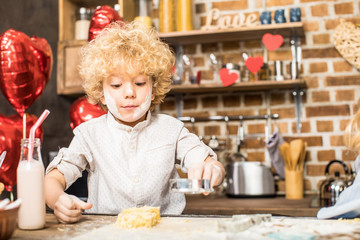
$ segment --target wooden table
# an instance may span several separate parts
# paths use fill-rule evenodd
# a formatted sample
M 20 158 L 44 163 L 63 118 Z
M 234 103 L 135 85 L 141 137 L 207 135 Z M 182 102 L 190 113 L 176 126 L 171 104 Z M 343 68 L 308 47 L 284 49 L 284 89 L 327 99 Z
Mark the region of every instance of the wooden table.
M 216 215 L 250 214 L 265 213 L 269 213 L 275 216 L 305 217 L 315 217 L 319 209 L 316 202 L 317 200 L 317 195 L 310 195 L 306 196 L 302 199 L 296 200 L 291 200 L 287 199 L 283 196 L 279 196 L 271 198 L 231 198 L 224 196 L 218 196 L 187 195 L 187 203 L 183 214 L 209 215 L 207 214 Z
M 183 214 L 186 215 L 223 215 L 246 214 L 269 213 L 275 216 L 306 217 L 315 217 L 319 208 L 310 208 L 311 202 L 314 198 L 314 196 L 307 196 L 303 199 L 299 200 L 288 200 L 281 196 L 272 198 L 229 198 L 225 196 L 217 196 L 187 195 L 187 204 Z M 80 222 L 73 224 L 59 224 L 52 213 L 47 213 L 46 218 L 46 225 L 45 229 L 28 231 L 17 229 L 11 239 L 26 239 L 30 240 L 45 239 L 68 239 L 75 236 L 81 235 L 95 228 L 96 228 L 116 222 L 116 216 L 107 215 L 84 215 L 84 218 Z

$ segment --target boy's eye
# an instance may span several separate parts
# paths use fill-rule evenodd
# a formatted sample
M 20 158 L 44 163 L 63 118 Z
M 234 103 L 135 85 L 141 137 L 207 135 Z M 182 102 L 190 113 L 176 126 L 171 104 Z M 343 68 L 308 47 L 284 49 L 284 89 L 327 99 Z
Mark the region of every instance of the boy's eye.
M 111 87 L 114 88 L 118 88 L 122 85 L 120 84 L 111 84 Z
M 135 84 L 138 86 L 142 86 L 146 84 L 146 82 L 139 82 Z

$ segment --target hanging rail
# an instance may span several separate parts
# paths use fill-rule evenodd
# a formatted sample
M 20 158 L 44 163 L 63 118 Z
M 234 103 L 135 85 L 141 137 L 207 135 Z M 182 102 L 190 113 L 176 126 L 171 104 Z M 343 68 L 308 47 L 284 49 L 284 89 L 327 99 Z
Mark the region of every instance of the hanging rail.
M 179 117 L 177 118 L 183 122 L 190 122 L 194 123 L 194 122 L 213 121 L 224 121 L 241 120 L 245 121 L 246 120 L 257 120 L 266 119 L 264 120 L 273 119 L 278 119 L 280 115 L 276 114 L 269 114 L 271 115 L 266 114 L 264 115 L 258 115 L 248 116 L 244 115 L 232 116 L 220 116 L 200 117 Z

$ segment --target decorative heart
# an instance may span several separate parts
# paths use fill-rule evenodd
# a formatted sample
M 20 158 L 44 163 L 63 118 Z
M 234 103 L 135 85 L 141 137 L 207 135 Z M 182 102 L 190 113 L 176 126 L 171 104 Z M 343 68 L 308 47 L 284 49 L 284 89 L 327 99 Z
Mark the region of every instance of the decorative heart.
M 85 97 L 81 97 L 74 102 L 71 107 L 69 113 L 71 123 L 70 124 L 71 128 L 73 129 L 82 123 L 91 119 L 99 117 L 106 113 L 106 111 L 102 110 L 98 105 L 94 105 L 88 102 L 88 101 Z
M 115 21 L 118 21 L 123 22 L 123 19 L 119 16 L 118 12 L 113 9 L 112 7 L 108 6 L 105 5 L 100 7 L 95 10 L 90 23 L 88 40 L 89 42 L 95 38 L 106 26 Z
M 273 51 L 277 49 L 283 44 L 284 38 L 280 35 L 273 35 L 269 33 L 263 34 L 262 41 L 267 49 L 270 51 Z
M 17 168 L 20 158 L 21 146 L 20 144 L 23 137 L 23 119 L 17 114 L 7 117 L 0 114 L 0 153 L 7 151 L 5 159 L 0 168 L 0 182 L 4 183 L 7 191 L 12 191 L 13 186 L 16 184 L 16 174 Z M 26 135 L 28 138 L 31 127 L 34 125 L 38 118 L 34 115 L 26 114 Z M 35 137 L 42 139 L 43 132 L 41 126 L 35 131 Z
M 344 19 L 340 19 L 340 23 L 335 29 L 333 37 L 335 47 L 342 56 L 347 61 L 359 70 L 360 70 L 360 56 L 359 52 L 360 40 L 360 30 L 357 26 L 350 22 L 346 22 Z
M 9 29 L 0 36 L 0 87 L 6 98 L 18 113 L 22 116 L 27 108 L 41 95 L 47 83 L 48 83 L 52 68 L 53 58 L 51 49 L 48 43 L 45 39 L 34 36 L 30 38 L 24 33 L 11 29 Z
M 263 59 L 260 55 L 259 57 L 248 57 L 246 61 L 245 60 L 245 64 L 249 71 L 255 74 L 258 70 L 259 71 L 263 64 Z
M 219 72 L 220 78 L 224 86 L 229 86 L 235 83 L 239 76 L 238 74 L 234 72 L 230 73 L 228 69 L 226 68 L 221 68 Z

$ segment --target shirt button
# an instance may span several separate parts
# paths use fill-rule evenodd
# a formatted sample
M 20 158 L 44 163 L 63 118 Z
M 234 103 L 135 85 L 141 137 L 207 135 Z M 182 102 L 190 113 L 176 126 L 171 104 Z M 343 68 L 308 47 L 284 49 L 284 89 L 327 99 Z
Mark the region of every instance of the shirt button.
M 139 182 L 139 178 L 138 177 L 134 177 L 133 181 L 135 182 L 133 183 L 138 183 Z

